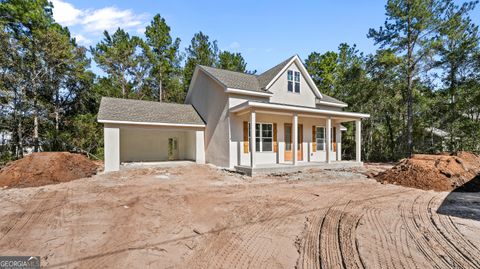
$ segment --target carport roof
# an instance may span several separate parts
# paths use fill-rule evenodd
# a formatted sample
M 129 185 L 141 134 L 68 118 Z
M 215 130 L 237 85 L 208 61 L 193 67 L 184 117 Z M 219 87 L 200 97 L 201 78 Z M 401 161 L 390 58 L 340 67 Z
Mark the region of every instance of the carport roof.
M 188 104 L 167 103 L 150 101 L 137 100 L 102 97 L 97 118 L 98 122 L 103 123 L 135 124 L 156 125 L 189 126 L 204 127 L 205 123 L 195 110 L 192 105 Z

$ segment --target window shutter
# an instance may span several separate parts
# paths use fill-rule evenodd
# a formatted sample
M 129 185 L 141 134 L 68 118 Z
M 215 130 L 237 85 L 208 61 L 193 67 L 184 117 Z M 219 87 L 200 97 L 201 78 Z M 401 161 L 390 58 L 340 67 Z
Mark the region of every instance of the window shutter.
M 312 152 L 316 152 L 317 148 L 316 150 L 316 126 L 312 126 Z
M 249 147 L 248 130 L 248 123 L 249 122 L 245 121 L 243 123 L 243 133 L 244 149 L 244 153 L 248 153 L 249 151 Z
M 275 123 L 273 123 L 273 148 L 274 152 L 277 152 L 278 150 L 277 133 L 277 124 Z

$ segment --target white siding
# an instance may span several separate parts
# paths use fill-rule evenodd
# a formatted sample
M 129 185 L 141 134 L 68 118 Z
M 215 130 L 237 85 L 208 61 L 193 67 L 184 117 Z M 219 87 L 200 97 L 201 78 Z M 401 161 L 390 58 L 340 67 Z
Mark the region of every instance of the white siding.
M 178 143 L 178 159 L 184 159 L 195 160 L 195 131 L 186 131 L 170 130 L 154 129 L 132 128 L 120 128 L 120 162 L 137 162 L 160 161 L 164 161 L 168 160 L 168 138 L 176 138 Z M 193 133 L 193 137 L 190 133 Z
M 287 74 L 288 70 L 299 71 L 299 68 L 294 61 L 280 76 L 272 85 L 268 90 L 272 92 L 273 96 L 270 98 L 270 102 L 311 107 L 315 107 L 315 95 L 313 91 L 301 73 L 300 80 L 300 93 L 288 92 L 287 87 Z
M 190 94 L 185 102 L 192 104 L 204 121 L 206 121 L 205 136 L 205 159 L 207 163 L 211 163 L 217 166 L 224 167 L 229 167 L 229 143 L 228 102 L 228 95 L 224 92 L 224 88 L 210 77 L 206 75 L 203 71 L 199 70 L 198 74 Z
M 277 123 L 278 154 L 274 152 L 256 152 L 255 158 L 255 164 L 290 163 L 291 161 L 285 161 L 284 158 L 285 151 L 284 124 L 287 123 L 292 123 L 292 116 L 282 115 L 266 114 L 257 112 L 256 119 L 257 123 Z M 243 121 L 249 121 L 249 113 L 240 116 L 232 115 L 230 120 L 231 126 L 231 131 L 230 154 L 231 158 L 230 167 L 233 167 L 237 165 L 250 165 L 250 157 L 249 153 L 244 153 L 243 148 Z M 325 119 L 323 118 L 299 117 L 299 124 L 303 124 L 303 158 L 302 162 L 310 161 L 317 162 L 326 162 L 326 151 L 313 151 L 312 146 L 312 126 L 325 126 Z M 336 161 L 336 154 L 332 150 L 332 160 Z

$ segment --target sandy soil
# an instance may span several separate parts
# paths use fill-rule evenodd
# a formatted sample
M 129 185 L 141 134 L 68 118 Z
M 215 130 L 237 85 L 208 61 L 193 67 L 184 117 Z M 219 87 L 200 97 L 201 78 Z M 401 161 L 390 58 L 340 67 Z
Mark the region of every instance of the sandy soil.
M 40 255 L 44 266 L 50 268 L 480 268 L 480 193 L 456 193 L 425 191 L 393 185 L 383 185 L 363 175 L 368 173 L 365 169 L 321 171 L 316 170 L 279 177 L 249 178 L 208 167 L 192 165 L 170 168 L 142 168 L 106 174 L 59 184 L 32 188 L 0 190 L 0 254 L 5 255 Z M 379 169 L 380 165 L 371 165 L 367 169 Z

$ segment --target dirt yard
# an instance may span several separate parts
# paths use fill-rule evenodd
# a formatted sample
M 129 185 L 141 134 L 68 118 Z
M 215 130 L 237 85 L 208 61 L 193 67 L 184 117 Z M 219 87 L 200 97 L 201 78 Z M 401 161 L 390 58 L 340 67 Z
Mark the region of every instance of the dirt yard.
M 370 170 L 382 170 L 381 165 L 368 166 L 364 169 L 333 171 L 311 171 L 289 175 L 252 179 L 206 166 L 189 165 L 170 168 L 136 168 L 53 185 L 29 188 L 0 190 L 0 254 L 5 255 L 40 255 L 46 268 L 480 268 L 480 193 L 433 192 L 380 183 L 366 177 Z

